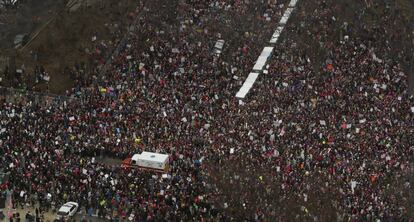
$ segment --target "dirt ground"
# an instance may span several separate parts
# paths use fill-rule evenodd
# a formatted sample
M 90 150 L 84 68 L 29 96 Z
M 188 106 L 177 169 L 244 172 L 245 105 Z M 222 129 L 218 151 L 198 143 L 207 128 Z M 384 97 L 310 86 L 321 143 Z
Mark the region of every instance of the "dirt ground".
M 18 4 L 18 8 L 14 9 L 4 10 L 6 9 L 0 9 L 0 48 L 4 54 L 4 50 L 9 50 L 14 47 L 13 41 L 16 35 L 25 33 L 29 33 L 33 32 L 38 28 L 50 17 L 52 13 L 63 7 L 64 1 L 62 0 L 32 0 L 30 1 L 26 1 L 22 4 Z
M 55 3 L 44 8 L 39 14 L 46 13 L 38 24 L 34 25 L 27 25 L 33 21 L 28 19 L 20 21 L 22 27 L 17 30 L 4 30 L 11 33 L 5 38 L 1 39 L 3 49 L 1 54 L 5 54 L 9 56 L 15 57 L 15 67 L 19 69 L 23 65 L 25 69 L 25 73 L 23 81 L 28 88 L 37 91 L 46 91 L 61 94 L 72 87 L 74 82 L 68 75 L 63 73 L 65 68 L 71 68 L 76 64 L 83 65 L 86 71 L 103 63 L 125 33 L 129 24 L 134 16 L 135 10 L 138 4 L 138 0 L 109 0 L 105 1 L 95 0 L 90 1 L 88 6 L 82 3 L 76 11 L 69 10 L 67 6 L 67 1 L 63 2 L 55 1 Z M 30 37 L 34 39 L 25 46 L 16 50 L 11 49 L 15 33 L 31 33 Z M 43 66 L 51 78 L 49 84 L 43 83 L 34 86 L 35 79 L 34 72 L 36 65 Z M 28 6 L 23 6 L 14 13 L 9 11 L 11 17 L 14 16 L 20 17 Z M 2 85 L 7 86 L 11 86 L 11 82 L 3 81 Z

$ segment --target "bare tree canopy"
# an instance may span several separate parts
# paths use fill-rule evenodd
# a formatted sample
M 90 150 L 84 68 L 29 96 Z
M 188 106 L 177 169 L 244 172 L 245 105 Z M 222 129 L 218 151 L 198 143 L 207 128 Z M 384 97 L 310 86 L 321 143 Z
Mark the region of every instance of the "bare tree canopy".
M 18 2 L 18 0 L 0 0 L 0 6 L 3 7 L 7 8 L 10 7 L 15 6 Z

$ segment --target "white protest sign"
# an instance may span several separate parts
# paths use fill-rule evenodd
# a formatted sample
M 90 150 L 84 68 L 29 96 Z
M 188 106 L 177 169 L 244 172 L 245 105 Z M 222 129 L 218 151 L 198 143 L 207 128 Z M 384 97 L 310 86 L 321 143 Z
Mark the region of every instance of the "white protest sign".
M 351 181 L 350 185 L 351 184 L 352 195 L 353 193 L 354 195 L 354 189 L 356 188 L 357 182 L 355 181 Z

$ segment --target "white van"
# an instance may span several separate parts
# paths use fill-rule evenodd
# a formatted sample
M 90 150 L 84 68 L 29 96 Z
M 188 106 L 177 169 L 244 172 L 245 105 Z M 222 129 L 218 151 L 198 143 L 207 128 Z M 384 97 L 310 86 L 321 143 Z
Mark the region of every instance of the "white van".
M 134 154 L 131 159 L 129 158 L 123 161 L 123 167 L 127 168 L 132 167 L 138 167 L 140 168 L 152 170 L 165 172 L 168 171 L 169 167 L 169 155 L 165 154 L 156 153 L 150 152 L 145 152 L 145 151 L 140 154 Z

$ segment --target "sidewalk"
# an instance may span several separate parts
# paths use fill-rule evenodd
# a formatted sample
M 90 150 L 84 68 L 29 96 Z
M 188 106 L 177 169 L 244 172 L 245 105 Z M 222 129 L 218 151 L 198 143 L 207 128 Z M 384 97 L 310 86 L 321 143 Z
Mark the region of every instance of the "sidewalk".
M 18 207 L 15 209 L 13 209 L 12 204 L 11 196 L 9 190 L 7 193 L 6 206 L 6 208 L 2 209 L 3 212 L 6 217 L 4 220 L 0 220 L 1 221 L 8 221 L 9 215 L 16 214 L 14 213 L 19 213 L 21 221 L 25 221 L 25 217 L 26 213 L 30 212 L 32 214 L 31 215 L 35 216 L 35 212 L 36 206 L 25 206 L 24 208 Z M 50 222 L 54 220 L 55 219 L 55 215 L 54 213 L 50 211 L 50 212 L 43 213 L 43 221 L 48 221 Z
M 19 213 L 21 221 L 24 222 L 25 220 L 26 213 L 30 212 L 32 214 L 31 215 L 35 216 L 35 210 L 37 206 L 25 206 L 24 208 L 18 207 L 15 209 L 12 208 L 12 205 L 10 192 L 7 193 L 6 208 L 2 209 L 0 209 L 4 214 L 6 219 L 2 220 L 0 218 L 0 222 L 7 222 L 9 221 L 8 216 L 17 213 Z M 92 217 L 90 217 L 82 212 L 78 212 L 73 219 L 73 221 L 82 221 L 80 220 L 85 219 L 89 221 L 95 222 L 108 221 L 102 218 L 98 218 L 97 215 L 92 215 Z M 41 217 L 43 222 L 53 222 L 56 218 L 56 213 L 55 213 L 51 210 L 43 213 Z
M 29 213 L 30 211 L 31 215 L 35 216 L 35 208 L 31 207 L 28 207 L 23 209 L 19 208 L 17 209 L 13 209 L 9 207 L 6 207 L 3 211 L 6 217 L 4 220 L 0 220 L 1 221 L 9 221 L 8 219 L 8 215 L 10 214 L 19 213 L 21 221 L 25 221 L 25 216 L 28 211 Z M 52 213 L 52 212 L 48 212 L 43 214 L 43 221 L 48 222 L 52 222 L 55 218 L 55 214 Z

